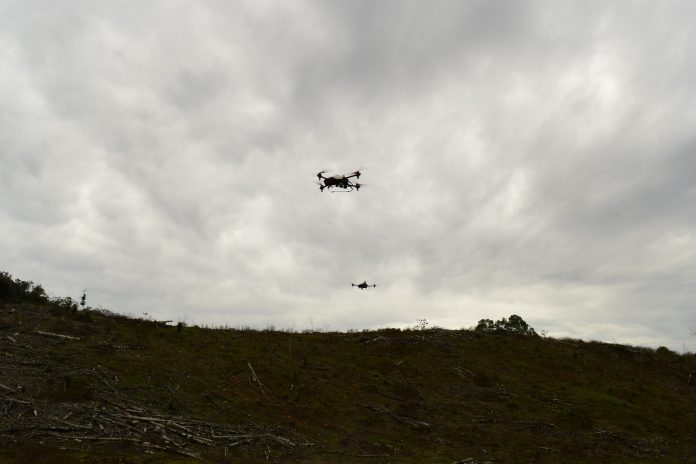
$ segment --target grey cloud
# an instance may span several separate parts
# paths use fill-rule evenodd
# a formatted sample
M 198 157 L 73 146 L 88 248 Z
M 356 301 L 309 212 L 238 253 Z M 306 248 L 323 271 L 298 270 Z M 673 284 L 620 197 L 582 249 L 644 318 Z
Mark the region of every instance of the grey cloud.
M 75 294 L 86 286 L 93 301 L 120 311 L 210 323 L 304 328 L 311 324 L 341 328 L 413 323 L 420 316 L 451 327 L 469 326 L 481 317 L 502 317 L 514 312 L 554 333 L 679 346 L 689 323 L 694 281 L 693 138 L 694 69 L 688 5 L 675 2 L 647 5 L 631 3 L 530 1 L 501 4 L 486 2 L 302 2 L 286 5 L 214 2 L 193 5 L 75 2 L 60 5 L 6 1 L 0 19 L 0 74 L 9 84 L 0 89 L 0 162 L 0 251 L 10 272 L 42 282 L 58 294 Z M 367 188 L 351 195 L 322 193 L 311 182 L 319 169 L 347 172 L 362 167 Z M 377 292 L 351 293 L 350 281 L 377 280 Z

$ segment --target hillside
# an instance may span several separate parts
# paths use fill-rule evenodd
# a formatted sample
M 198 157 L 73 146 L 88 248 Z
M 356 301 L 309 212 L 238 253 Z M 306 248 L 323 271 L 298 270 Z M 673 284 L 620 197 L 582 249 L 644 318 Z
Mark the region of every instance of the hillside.
M 602 343 L 458 330 L 383 330 L 349 333 L 261 331 L 172 326 L 159 322 L 122 317 L 103 311 L 79 309 L 69 301 L 51 301 L 28 288 L 25 294 L 3 294 L 0 286 L 0 451 L 0 463 L 163 463 L 167 462 L 400 463 L 575 463 L 696 462 L 696 355 Z

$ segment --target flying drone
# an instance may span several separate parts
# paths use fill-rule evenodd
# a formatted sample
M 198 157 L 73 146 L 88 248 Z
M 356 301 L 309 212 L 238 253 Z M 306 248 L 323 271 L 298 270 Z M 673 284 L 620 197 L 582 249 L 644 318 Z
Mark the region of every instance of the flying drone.
M 357 287 L 363 290 L 369 287 L 376 287 L 376 284 L 367 284 L 366 280 L 362 283 L 358 284 L 353 284 L 352 282 L 351 286 Z
M 317 176 L 320 182 L 316 182 L 322 192 L 326 187 L 331 192 L 337 191 L 342 192 L 349 192 L 355 190 L 359 190 L 363 184 L 357 183 L 353 183 L 350 179 L 354 177 L 359 180 L 361 173 L 359 170 L 345 175 L 334 175 L 326 178 L 323 174 L 328 171 L 325 170 L 318 173 Z

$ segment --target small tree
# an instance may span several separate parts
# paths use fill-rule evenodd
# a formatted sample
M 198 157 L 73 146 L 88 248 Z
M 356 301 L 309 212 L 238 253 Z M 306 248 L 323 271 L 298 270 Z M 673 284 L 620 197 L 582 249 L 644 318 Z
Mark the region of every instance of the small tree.
M 535 330 L 531 327 L 519 316 L 514 314 L 506 321 L 504 317 L 500 322 L 502 327 L 504 331 L 508 332 L 521 334 L 526 335 L 536 335 Z
M 496 328 L 494 322 L 490 319 L 483 319 L 478 322 L 478 323 L 475 329 L 476 331 L 480 331 L 487 332 L 492 331 Z
M 483 319 L 479 321 L 475 329 L 476 331 L 485 332 L 510 333 L 524 335 L 537 335 L 535 330 L 530 326 L 519 316 L 514 314 L 509 317 L 509 319 L 503 318 L 495 322 L 490 319 Z

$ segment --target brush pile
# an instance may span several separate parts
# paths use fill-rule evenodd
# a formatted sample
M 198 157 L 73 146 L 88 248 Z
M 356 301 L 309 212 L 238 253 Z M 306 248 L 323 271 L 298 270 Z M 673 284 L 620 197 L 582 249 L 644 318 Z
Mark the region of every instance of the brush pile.
M 225 455 L 233 448 L 254 448 L 268 451 L 314 446 L 299 436 L 282 436 L 276 429 L 253 424 L 235 425 L 218 423 L 156 411 L 146 401 L 131 392 L 127 394 L 117 388 L 118 376 L 102 366 L 74 369 L 49 359 L 49 354 L 67 344 L 79 342 L 82 337 L 40 330 L 40 322 L 34 327 L 27 327 L 27 317 L 19 325 L 13 316 L 20 310 L 26 316 L 33 308 L 6 306 L 0 320 L 0 443 L 34 443 L 58 445 L 65 449 L 80 449 L 88 445 L 119 446 L 130 445 L 151 452 L 165 452 L 196 458 L 214 449 Z M 130 346 L 109 347 L 124 350 L 134 348 Z

